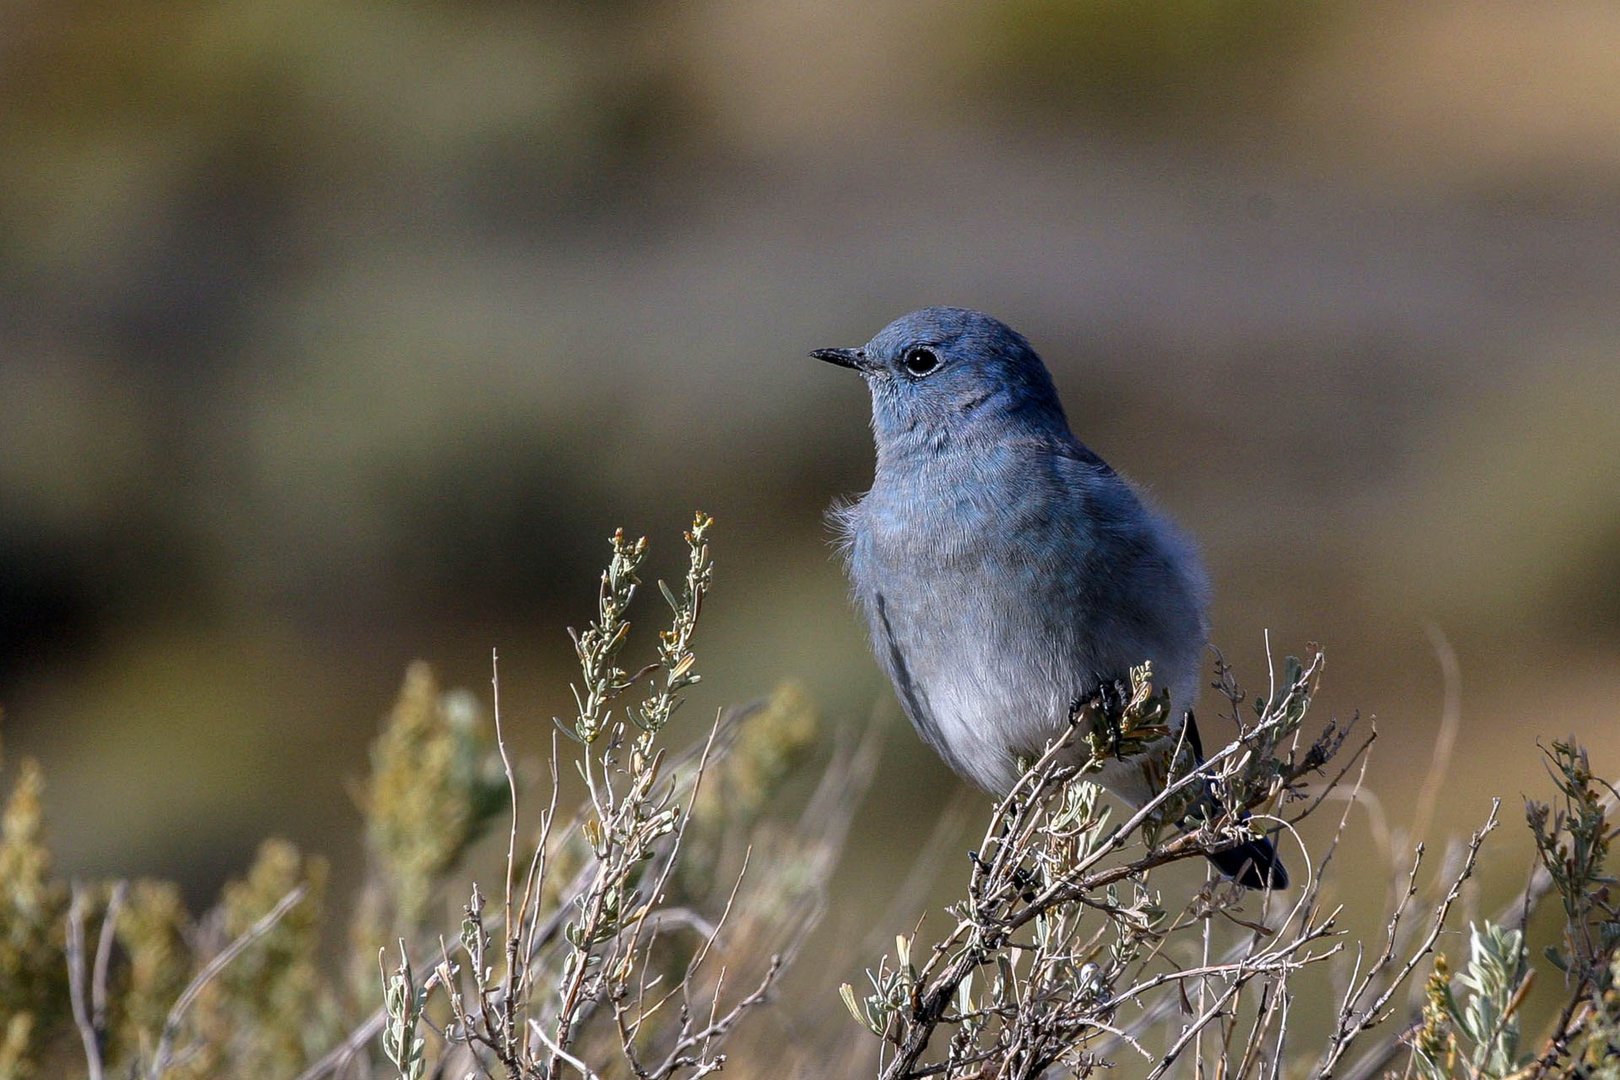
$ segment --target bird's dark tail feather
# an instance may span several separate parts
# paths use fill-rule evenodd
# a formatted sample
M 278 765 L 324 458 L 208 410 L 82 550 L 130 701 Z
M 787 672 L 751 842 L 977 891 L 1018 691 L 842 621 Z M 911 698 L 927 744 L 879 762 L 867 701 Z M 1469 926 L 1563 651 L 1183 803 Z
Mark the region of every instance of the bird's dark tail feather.
M 1286 889 L 1289 883 L 1288 875 L 1271 841 L 1263 837 L 1226 850 L 1206 856 L 1223 875 L 1245 887 L 1259 889 Z M 1194 714 L 1189 710 L 1185 715 L 1185 732 L 1196 763 L 1201 765 L 1205 759 Z M 1207 793 L 1202 813 L 1219 813 L 1220 807 L 1212 793 Z
M 1225 876 L 1248 888 L 1261 889 L 1283 889 L 1289 886 L 1288 874 L 1269 839 L 1261 838 L 1226 850 L 1208 855 L 1209 860 Z

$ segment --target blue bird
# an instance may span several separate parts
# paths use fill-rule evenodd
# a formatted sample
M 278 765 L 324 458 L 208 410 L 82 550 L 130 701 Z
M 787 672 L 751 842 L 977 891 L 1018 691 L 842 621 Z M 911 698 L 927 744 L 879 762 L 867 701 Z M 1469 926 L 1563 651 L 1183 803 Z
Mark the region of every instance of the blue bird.
M 932 307 L 901 317 L 860 348 L 818 348 L 811 356 L 859 372 L 871 392 L 876 464 L 871 490 L 834 515 L 846 541 L 848 568 L 878 658 L 915 729 L 957 773 L 993 794 L 1006 794 L 1017 780 L 1019 758 L 1032 760 L 1066 727 L 1072 703 L 1128 676 L 1129 668 L 1151 660 L 1155 688 L 1168 688 L 1173 708 L 1190 725 L 1206 640 L 1209 585 L 1194 544 L 1127 481 L 1073 435 L 1046 367 L 1026 339 L 993 317 L 962 308 Z M 1285 888 L 1288 877 L 1270 842 L 1262 837 L 1210 857 L 1225 875 L 1249 887 Z M 1159 772 L 1141 757 L 1111 762 L 1093 778 L 1135 807 L 1154 797 Z M 1188 726 L 1188 743 L 1197 748 L 1196 727 Z

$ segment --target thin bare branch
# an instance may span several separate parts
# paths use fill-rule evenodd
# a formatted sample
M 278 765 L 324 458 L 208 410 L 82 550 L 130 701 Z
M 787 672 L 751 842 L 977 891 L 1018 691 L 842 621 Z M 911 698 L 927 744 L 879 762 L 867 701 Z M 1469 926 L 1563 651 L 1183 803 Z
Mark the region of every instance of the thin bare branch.
M 235 958 L 272 930 L 291 909 L 304 899 L 308 892 L 308 885 L 300 884 L 291 890 L 269 911 L 217 954 L 184 989 L 168 1013 L 148 1071 L 149 1080 L 159 1080 L 172 1063 L 174 1043 L 187 1012 L 200 994 Z

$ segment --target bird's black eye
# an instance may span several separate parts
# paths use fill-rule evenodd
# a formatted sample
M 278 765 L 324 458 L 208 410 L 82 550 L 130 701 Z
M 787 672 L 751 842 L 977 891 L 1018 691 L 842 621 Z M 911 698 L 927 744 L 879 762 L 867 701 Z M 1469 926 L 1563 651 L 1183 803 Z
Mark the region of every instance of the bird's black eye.
M 902 360 L 903 365 L 910 374 L 917 377 L 928 375 L 938 368 L 940 361 L 938 356 L 932 349 L 924 347 L 914 347 L 907 351 Z

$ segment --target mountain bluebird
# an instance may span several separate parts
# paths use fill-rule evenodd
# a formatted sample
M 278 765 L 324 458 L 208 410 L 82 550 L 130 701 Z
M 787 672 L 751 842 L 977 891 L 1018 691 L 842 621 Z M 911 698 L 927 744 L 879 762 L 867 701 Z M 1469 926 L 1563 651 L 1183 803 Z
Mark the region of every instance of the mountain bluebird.
M 876 464 L 871 491 L 835 515 L 844 532 L 854 592 L 868 622 L 873 648 L 914 727 L 957 773 L 992 793 L 1005 794 L 1018 778 L 1018 758 L 1034 759 L 1067 725 L 1072 703 L 1128 676 L 1129 668 L 1151 660 L 1155 688 L 1168 688 L 1173 708 L 1189 724 L 1207 636 L 1208 583 L 1194 546 L 1170 521 L 1147 505 L 1136 489 L 1072 434 L 1046 367 L 1024 338 L 991 316 L 965 309 L 934 306 L 897 319 L 861 348 L 819 348 L 810 355 L 861 373 L 872 395 Z M 1222 872 L 1248 887 L 1285 887 L 1288 876 L 1269 841 L 1259 838 L 1211 857 Z M 1094 778 L 1135 807 L 1153 798 L 1163 769 L 1151 768 L 1145 755 L 1110 762 Z M 1197 753 L 1196 727 L 1187 727 L 1188 742 Z

